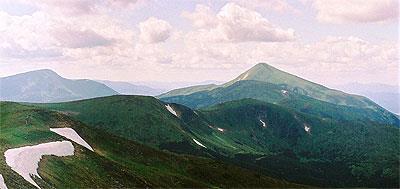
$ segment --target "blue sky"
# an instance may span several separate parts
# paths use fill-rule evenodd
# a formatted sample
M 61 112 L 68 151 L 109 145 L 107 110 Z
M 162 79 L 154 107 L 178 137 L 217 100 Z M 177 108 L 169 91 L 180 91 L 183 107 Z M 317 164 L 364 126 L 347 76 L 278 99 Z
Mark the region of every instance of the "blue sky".
M 398 57 L 398 0 L 261 0 L 247 1 L 243 0 L 227 1 L 176 1 L 80 0 L 61 1 L 55 0 L 40 0 L 36 1 L 20 0 L 0 0 L 0 77 L 32 70 L 46 68 L 52 69 L 65 77 L 130 81 L 166 81 L 173 82 L 215 80 L 224 81 L 229 80 L 259 62 L 265 62 L 284 70 L 319 83 L 330 85 L 353 82 L 368 83 L 382 83 L 398 85 L 399 68 Z

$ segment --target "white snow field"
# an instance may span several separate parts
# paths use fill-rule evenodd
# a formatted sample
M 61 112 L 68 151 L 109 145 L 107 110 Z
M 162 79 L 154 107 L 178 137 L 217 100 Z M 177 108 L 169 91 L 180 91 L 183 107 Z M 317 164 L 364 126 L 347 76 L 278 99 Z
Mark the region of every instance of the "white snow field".
M 172 107 L 168 104 L 166 105 L 165 106 L 169 112 L 170 112 L 177 117 L 178 117 L 177 114 Z
M 82 146 L 92 151 L 94 151 L 92 147 L 83 139 L 79 136 L 79 135 L 74 129 L 70 128 L 50 128 L 50 131 L 57 133 L 57 134 L 62 136 L 73 141 Z
M 4 181 L 4 179 L 0 173 L 0 189 L 7 189 L 7 187 Z
M 7 150 L 4 154 L 6 161 L 7 165 L 11 167 L 11 169 L 23 177 L 27 181 L 38 188 L 40 188 L 34 181 L 30 175 L 40 177 L 37 171 L 39 165 L 38 165 L 43 155 L 53 155 L 61 157 L 64 156 L 70 156 L 74 155 L 74 147 L 70 141 L 58 141 L 56 142 L 52 142 L 40 144 L 32 146 L 28 146 L 11 149 Z
M 202 144 L 198 141 L 196 139 L 192 138 L 193 141 L 198 145 L 202 147 L 207 148 L 207 147 Z

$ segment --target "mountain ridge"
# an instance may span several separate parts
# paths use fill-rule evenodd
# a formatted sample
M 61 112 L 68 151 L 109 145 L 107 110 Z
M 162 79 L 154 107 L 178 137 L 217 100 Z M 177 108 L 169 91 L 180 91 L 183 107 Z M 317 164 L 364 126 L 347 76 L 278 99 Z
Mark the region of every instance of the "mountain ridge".
M 81 99 L 115 95 L 119 93 L 101 83 L 87 79 L 68 79 L 61 76 L 49 69 L 42 69 L 40 70 L 36 70 L 0 78 L 0 100 L 6 101 L 27 102 L 57 102 L 77 100 Z

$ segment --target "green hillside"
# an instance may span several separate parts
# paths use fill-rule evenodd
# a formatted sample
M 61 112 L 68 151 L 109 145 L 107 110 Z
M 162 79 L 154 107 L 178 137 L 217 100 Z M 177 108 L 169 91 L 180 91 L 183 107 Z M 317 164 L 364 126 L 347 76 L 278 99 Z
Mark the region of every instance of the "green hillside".
M 367 122 L 372 121 L 387 124 L 400 125 L 399 119 L 396 116 L 365 97 L 349 94 L 328 88 L 323 86 L 303 79 L 291 74 L 282 71 L 264 63 L 259 63 L 233 80 L 218 86 L 194 86 L 189 88 L 177 89 L 157 97 L 166 102 L 182 104 L 194 108 L 202 108 L 220 103 L 247 98 L 251 98 L 271 103 L 278 104 L 302 112 L 307 113 L 326 118 L 341 120 Z
M 198 148 L 196 144 L 194 143 L 190 134 L 184 130 L 183 124 L 180 119 L 167 110 L 164 103 L 152 97 L 146 96 L 127 96 L 118 95 L 114 96 L 63 103 L 43 104 L 36 104 L 39 106 L 44 106 L 53 110 L 56 110 L 68 115 L 86 124 L 96 128 L 102 129 L 110 133 L 127 139 L 136 141 L 157 148 L 167 149 L 175 151 L 172 149 L 188 151 Z M 174 147 L 179 145 L 179 148 Z
M 360 124 L 356 122 L 339 122 L 332 120 L 327 120 L 305 114 L 287 110 L 275 105 L 251 99 L 245 99 L 225 103 L 201 110 L 201 114 L 214 126 L 225 130 L 218 135 L 219 139 L 224 141 L 227 146 L 231 146 L 234 154 L 234 161 L 238 164 L 260 170 L 267 175 L 284 178 L 299 183 L 306 183 L 310 185 L 337 187 L 399 187 L 399 163 L 400 155 L 399 128 L 390 125 L 368 124 Z M 212 135 L 205 135 L 205 138 L 211 138 Z
M 65 157 L 45 156 L 40 162 L 38 171 L 42 179 L 34 178 L 41 188 L 122 188 L 145 187 L 197 187 L 201 188 L 226 187 L 299 187 L 300 185 L 291 184 L 284 181 L 271 178 L 242 168 L 205 158 L 183 155 L 178 155 L 167 152 L 163 152 L 111 134 L 100 129 L 94 128 L 76 120 L 63 113 L 45 110 L 40 108 L 8 102 L 0 102 L 0 153 L 4 154 L 7 149 L 53 141 L 66 140 L 62 137 L 50 131 L 49 128 L 60 127 L 67 127 L 72 128 L 94 148 L 94 153 L 74 143 L 75 155 Z M 6 164 L 4 156 L 0 156 L 0 171 L 8 188 L 36 188 L 12 170 Z
M 399 119 L 391 113 L 377 105 L 376 109 L 353 107 L 334 104 L 316 99 L 297 93 L 297 91 L 291 91 L 284 86 L 252 80 L 250 81 L 238 81 L 229 86 L 217 88 L 206 92 L 204 91 L 186 95 L 163 98 L 161 100 L 185 105 L 194 108 L 202 108 L 221 103 L 241 99 L 250 98 L 276 104 L 302 112 L 326 118 L 340 120 L 366 122 L 375 121 L 375 122 L 399 125 Z
M 392 187 L 398 186 L 399 147 L 399 128 L 392 125 L 386 125 L 368 121 L 356 121 L 331 119 L 306 113 L 301 113 L 293 109 L 252 99 L 244 99 L 222 103 L 202 109 L 194 110 L 180 104 L 167 104 L 175 111 L 177 116 L 168 111 L 165 104 L 152 97 L 134 96 L 112 96 L 66 103 L 48 104 L 35 104 L 39 106 L 46 107 L 85 123 L 88 127 L 99 129 L 117 136 L 161 149 L 187 154 L 198 155 L 236 164 L 242 167 L 248 168 L 269 176 L 288 180 L 292 182 L 316 186 L 343 187 L 379 187 L 383 186 Z M 354 107 L 343 106 L 350 111 L 338 114 L 346 109 L 335 110 L 338 115 L 359 116 L 364 112 L 356 112 Z M 281 98 L 281 102 L 291 103 L 279 93 L 276 98 Z M 238 83 L 258 82 L 256 81 L 242 81 Z M 195 139 L 205 147 L 196 144 Z M 147 132 L 134 132 L 139 130 L 144 130 Z M 275 94 L 271 87 L 269 92 Z M 224 93 L 228 96 L 235 93 Z

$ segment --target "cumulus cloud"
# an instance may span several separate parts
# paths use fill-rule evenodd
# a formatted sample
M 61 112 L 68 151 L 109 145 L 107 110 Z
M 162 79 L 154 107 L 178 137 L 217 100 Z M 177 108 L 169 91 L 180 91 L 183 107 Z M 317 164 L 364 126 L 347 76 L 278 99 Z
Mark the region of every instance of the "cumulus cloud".
M 139 23 L 140 35 L 140 40 L 146 43 L 158 43 L 163 42 L 169 38 L 172 32 L 172 26 L 166 21 L 152 17 L 149 18 L 143 22 Z
M 119 49 L 127 49 L 132 48 L 133 38 L 133 31 L 127 29 L 108 16 L 100 15 L 85 15 L 65 17 L 58 17 L 48 12 L 38 11 L 31 15 L 17 16 L 13 16 L 0 11 L 0 31 L 2 31 L 0 37 L 0 50 L 3 58 L 9 57 L 15 59 L 29 59 L 33 58 L 52 59 L 56 57 L 66 56 L 77 59 L 88 56 L 88 51 L 84 50 L 70 50 L 82 48 L 91 49 L 90 55 L 99 54 L 104 54 L 104 50 L 98 47 L 105 47 L 109 48 L 107 52 L 114 52 L 116 57 L 121 54 Z
M 225 42 L 248 42 L 252 41 L 269 42 L 275 42 L 290 41 L 295 39 L 295 34 L 293 29 L 283 29 L 271 23 L 259 13 L 255 11 L 242 7 L 234 3 L 228 3 L 215 15 L 213 15 L 209 8 L 202 5 L 197 7 L 194 13 L 184 13 L 183 15 L 191 20 L 194 26 L 201 27 L 201 30 L 191 35 L 202 36 L 206 40 Z
M 211 27 L 216 26 L 217 22 L 216 17 L 215 19 L 215 14 L 211 9 L 210 7 L 201 4 L 197 4 L 194 12 L 183 11 L 182 16 L 188 19 L 192 22 L 193 26 L 200 28 L 207 27 Z
M 317 13 L 317 19 L 322 22 L 333 23 L 347 23 L 351 22 L 355 23 L 359 23 L 378 22 L 396 19 L 398 19 L 399 15 L 399 0 L 312 0 L 312 6 L 316 9 Z

